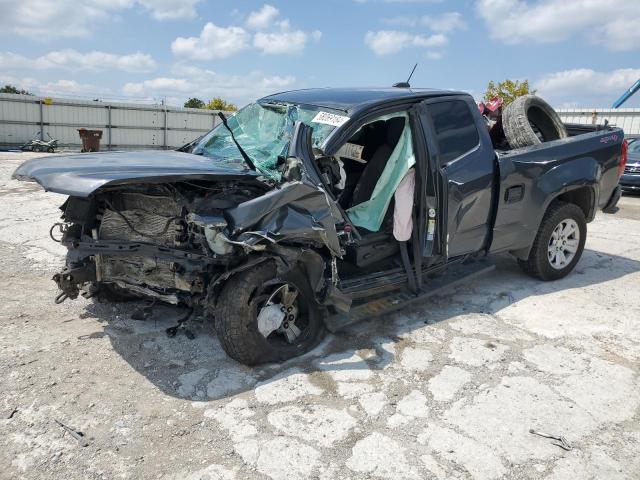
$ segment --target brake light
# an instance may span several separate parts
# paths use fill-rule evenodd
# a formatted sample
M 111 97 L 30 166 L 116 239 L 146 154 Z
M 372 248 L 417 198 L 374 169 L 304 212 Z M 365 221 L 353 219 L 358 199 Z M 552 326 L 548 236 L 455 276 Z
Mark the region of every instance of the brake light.
M 624 139 L 622 145 L 620 163 L 618 169 L 618 176 L 620 177 L 623 173 L 626 166 L 627 161 L 628 157 L 628 143 L 626 139 Z

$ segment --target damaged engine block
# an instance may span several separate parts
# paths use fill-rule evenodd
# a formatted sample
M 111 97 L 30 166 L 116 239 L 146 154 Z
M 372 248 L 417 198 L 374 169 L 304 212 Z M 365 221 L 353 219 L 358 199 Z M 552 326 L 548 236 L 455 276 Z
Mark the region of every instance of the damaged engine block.
M 136 186 L 126 191 L 108 191 L 89 199 L 70 197 L 61 208 L 65 222 L 62 243 L 69 249 L 66 269 L 54 277 L 62 293 L 58 300 L 77 297 L 82 288 L 84 295 L 91 296 L 105 285 L 111 285 L 128 292 L 176 304 L 183 303 L 189 304 L 206 294 L 206 286 L 222 269 L 243 259 L 243 252 L 233 255 L 236 248 L 227 238 L 223 230 L 227 227 L 222 208 L 252 197 L 252 190 L 232 185 L 217 185 L 215 189 L 194 184 L 185 186 L 167 185 Z

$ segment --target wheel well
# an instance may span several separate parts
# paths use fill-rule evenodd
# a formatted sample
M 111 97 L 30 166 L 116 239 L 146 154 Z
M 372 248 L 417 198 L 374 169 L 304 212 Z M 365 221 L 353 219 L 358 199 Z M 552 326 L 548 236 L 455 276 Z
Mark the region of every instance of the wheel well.
M 587 221 L 591 221 L 593 217 L 594 211 L 595 198 L 593 190 L 591 187 L 585 186 L 561 194 L 553 200 L 574 204 L 581 208 Z
M 545 214 L 555 203 L 560 202 L 575 204 L 583 211 L 586 221 L 588 222 L 592 221 L 595 215 L 595 197 L 593 189 L 588 186 L 584 186 L 563 193 L 554 198 L 546 209 Z M 517 250 L 510 251 L 512 254 L 518 258 L 525 260 L 528 256 L 531 249 L 531 245 Z

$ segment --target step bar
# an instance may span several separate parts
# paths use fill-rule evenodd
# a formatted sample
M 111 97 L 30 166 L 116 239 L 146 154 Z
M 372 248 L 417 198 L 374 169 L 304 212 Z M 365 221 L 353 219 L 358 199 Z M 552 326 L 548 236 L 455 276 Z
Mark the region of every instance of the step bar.
M 478 277 L 495 269 L 495 265 L 486 260 L 479 260 L 468 263 L 458 263 L 447 268 L 442 275 L 432 278 L 426 278 L 423 287 L 417 294 L 412 292 L 406 287 L 383 296 L 370 297 L 357 300 L 352 306 L 349 312 L 329 316 L 325 321 L 328 330 L 334 333 L 349 325 L 368 319 L 376 318 L 416 303 Z

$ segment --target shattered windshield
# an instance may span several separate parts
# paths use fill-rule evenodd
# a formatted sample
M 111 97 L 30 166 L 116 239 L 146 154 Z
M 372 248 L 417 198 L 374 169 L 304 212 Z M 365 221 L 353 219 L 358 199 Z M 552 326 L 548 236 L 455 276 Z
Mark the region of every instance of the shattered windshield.
M 274 180 L 280 180 L 280 173 L 277 168 L 278 156 L 286 156 L 293 129 L 294 123 L 299 120 L 313 127 L 312 139 L 314 147 L 319 147 L 333 130 L 339 125 L 345 122 L 349 118 L 324 111 L 316 107 L 277 103 L 252 103 L 228 118 L 227 123 L 238 143 L 251 159 L 260 173 Z M 227 167 L 242 169 L 248 168 L 228 129 L 221 123 L 199 141 L 193 149 L 192 153 L 210 157 Z

